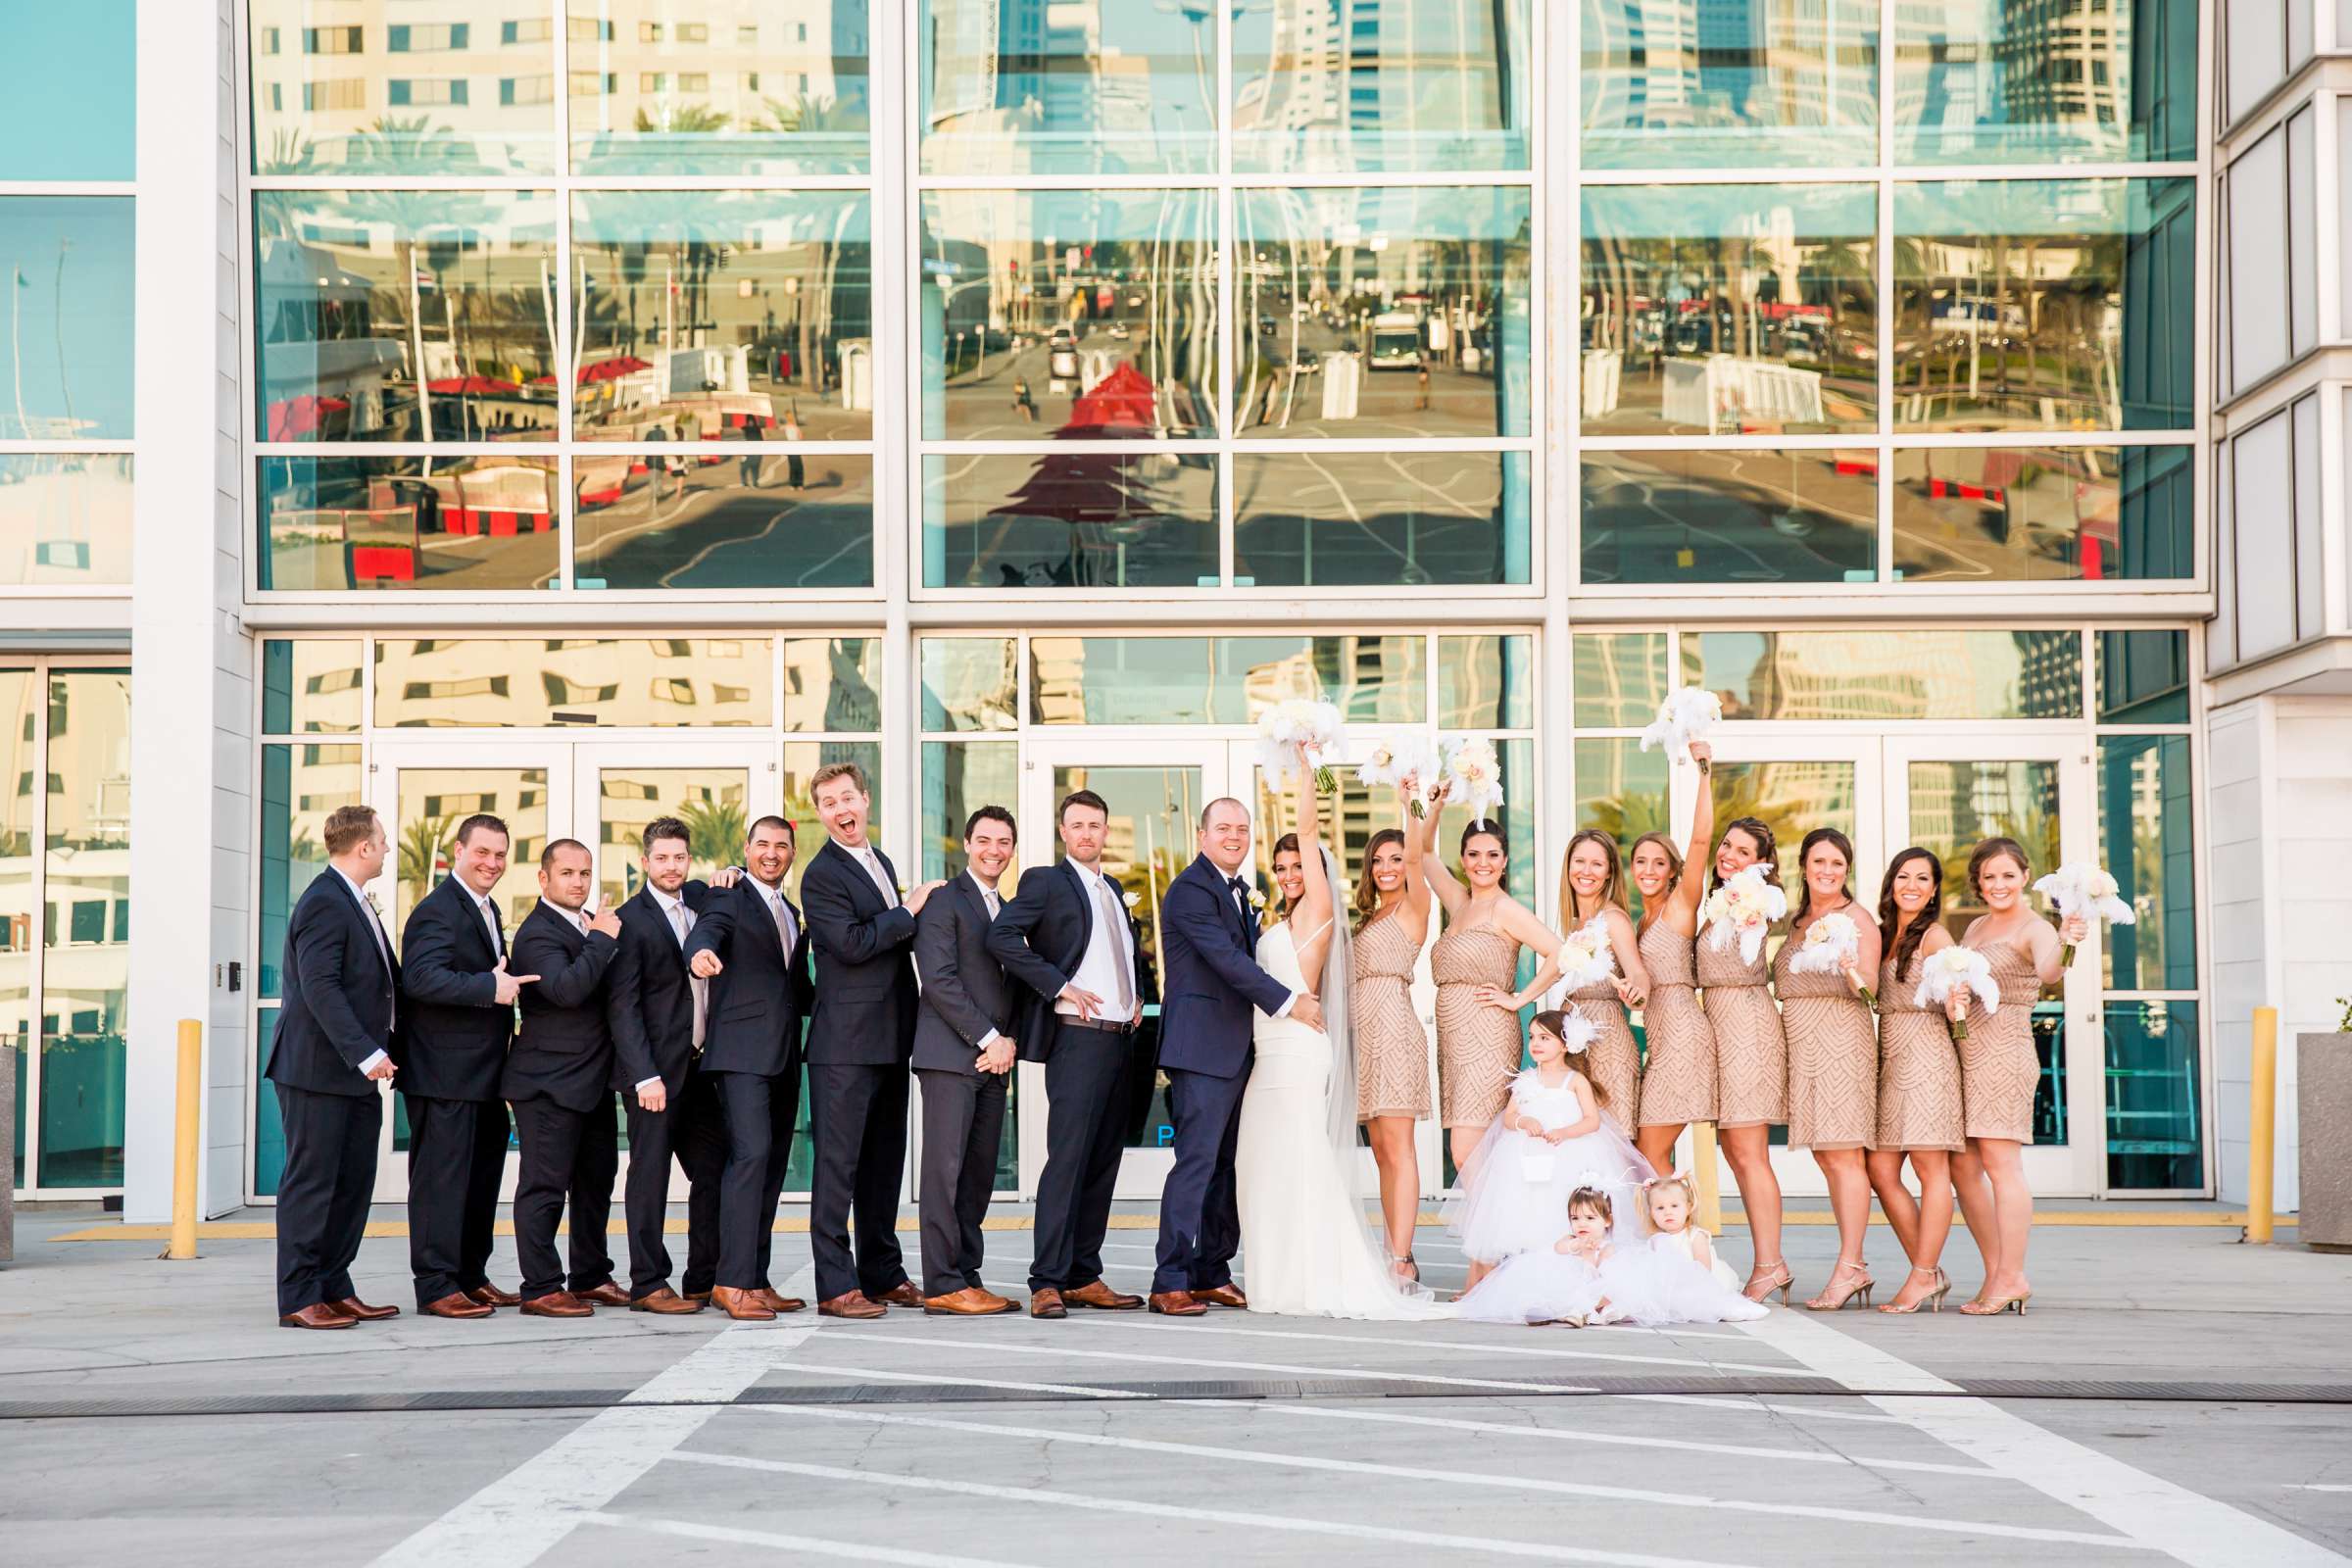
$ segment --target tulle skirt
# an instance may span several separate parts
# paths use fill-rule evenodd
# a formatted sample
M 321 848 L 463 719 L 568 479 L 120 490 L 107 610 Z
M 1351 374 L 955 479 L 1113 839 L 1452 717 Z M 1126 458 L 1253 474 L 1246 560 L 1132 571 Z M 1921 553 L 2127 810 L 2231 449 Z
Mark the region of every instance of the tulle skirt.
M 1629 1321 L 1644 1326 L 1757 1320 L 1770 1310 L 1746 1298 L 1713 1273 L 1685 1256 L 1635 1243 L 1618 1245 L 1597 1267 L 1549 1248 L 1518 1253 L 1504 1260 L 1459 1301 L 1460 1316 L 1466 1320 L 1508 1323 L 1542 1323 L 1577 1318 L 1603 1323 Z
M 1521 1251 L 1505 1259 L 1459 1300 L 1459 1314 L 1464 1320 L 1515 1324 L 1531 1324 L 1594 1317 L 1607 1294 L 1602 1272 L 1580 1257 L 1559 1253 L 1548 1243 L 1541 1249 Z
M 1547 1250 L 1570 1229 L 1566 1202 L 1588 1173 L 1596 1173 L 1613 1205 L 1613 1238 L 1639 1238 L 1642 1229 L 1638 1208 L 1640 1184 L 1655 1174 L 1633 1144 L 1604 1116 L 1597 1130 L 1553 1146 L 1526 1133 L 1504 1130 L 1498 1117 L 1479 1145 L 1466 1174 L 1464 1192 L 1442 1212 L 1469 1259 L 1490 1264 L 1529 1250 Z
M 1712 1259 L 1713 1269 L 1703 1267 L 1663 1237 L 1653 1237 L 1651 1246 L 1610 1260 L 1625 1265 L 1609 1278 L 1611 1306 L 1639 1325 L 1653 1326 L 1677 1323 L 1708 1323 L 1757 1320 L 1768 1315 L 1768 1308 L 1741 1296 L 1735 1275 L 1719 1256 Z

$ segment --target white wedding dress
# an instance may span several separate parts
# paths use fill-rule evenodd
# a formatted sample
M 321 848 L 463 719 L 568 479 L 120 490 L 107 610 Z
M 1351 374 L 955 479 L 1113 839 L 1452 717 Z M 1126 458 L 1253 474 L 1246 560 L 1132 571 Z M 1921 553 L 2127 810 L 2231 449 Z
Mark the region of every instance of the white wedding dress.
M 1334 1147 L 1334 1050 L 1348 1051 L 1343 988 L 1332 988 L 1341 1005 L 1325 1007 L 1330 1036 L 1290 1019 L 1254 1014 L 1254 1060 L 1240 1113 L 1236 1168 L 1245 1289 L 1250 1311 L 1390 1321 L 1426 1321 L 1452 1318 L 1456 1308 L 1393 1280 L 1354 1182 L 1353 1083 L 1345 1084 L 1347 1147 Z M 1273 979 L 1295 992 L 1307 990 L 1288 923 L 1268 931 L 1257 944 L 1257 962 Z M 1325 967 L 1345 957 L 1335 951 Z

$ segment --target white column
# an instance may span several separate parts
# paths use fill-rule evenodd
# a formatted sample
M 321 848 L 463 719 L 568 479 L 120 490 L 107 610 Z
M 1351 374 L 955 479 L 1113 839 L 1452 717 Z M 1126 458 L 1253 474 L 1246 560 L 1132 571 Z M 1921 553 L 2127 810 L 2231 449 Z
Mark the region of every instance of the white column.
M 172 1199 L 176 1020 L 194 1017 L 207 1025 L 200 1205 L 210 1214 L 240 1200 L 249 1053 L 242 995 L 226 991 L 225 965 L 243 960 L 250 892 L 251 643 L 241 629 L 240 398 L 237 344 L 241 321 L 230 66 L 231 24 L 227 0 L 140 0 L 137 17 L 136 449 L 132 611 L 131 896 L 133 907 L 125 1110 L 124 1219 L 168 1219 Z

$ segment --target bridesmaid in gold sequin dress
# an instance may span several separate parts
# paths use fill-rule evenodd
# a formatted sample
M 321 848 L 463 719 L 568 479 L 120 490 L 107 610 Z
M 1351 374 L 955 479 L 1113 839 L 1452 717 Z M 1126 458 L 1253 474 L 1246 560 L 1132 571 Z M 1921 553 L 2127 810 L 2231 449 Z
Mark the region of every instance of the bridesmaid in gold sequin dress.
M 1402 828 L 1383 828 L 1370 839 L 1353 901 L 1355 931 L 1350 1007 L 1358 1085 L 1358 1112 L 1376 1162 L 1388 1248 L 1399 1280 L 1419 1280 L 1412 1250 L 1420 1197 L 1414 1123 L 1431 1115 L 1428 1040 L 1409 994 L 1414 967 L 1427 934 L 1431 896 L 1421 871 L 1422 840 L 1408 815 Z M 1406 779 L 1401 795 L 1409 801 L 1417 785 Z
M 1694 968 L 1717 1054 L 1717 1123 L 1722 1155 L 1731 1166 L 1751 1235 L 1752 1263 L 1743 1294 L 1758 1301 L 1777 1290 L 1785 1299 L 1793 1281 L 1782 1253 L 1782 1194 L 1770 1160 L 1769 1128 L 1787 1120 L 1787 1051 L 1780 1013 L 1767 987 L 1770 966 L 1761 949 L 1752 961 L 1743 960 L 1737 943 L 1719 948 L 1703 929 L 1696 940 Z M 1772 865 L 1778 848 L 1770 826 L 1749 815 L 1727 824 L 1714 852 L 1714 885 L 1755 863 Z M 1766 879 L 1779 886 L 1777 866 Z
M 1616 839 L 1599 829 L 1588 828 L 1572 837 L 1563 858 L 1558 906 L 1565 929 L 1573 934 L 1596 919 L 1602 923 L 1615 960 L 1615 974 L 1567 994 L 1567 1005 L 1593 1025 L 1595 1033 L 1580 1065 L 1602 1090 L 1602 1098 L 1621 1132 L 1630 1135 L 1637 1115 L 1641 1075 L 1640 1050 L 1631 1030 L 1626 1007 L 1642 1005 L 1648 991 L 1648 978 L 1641 958 L 1634 924 L 1625 903 L 1624 880 Z
M 1878 988 L 1880 1069 L 1877 1137 L 1865 1159 L 1872 1188 L 1910 1263 L 1910 1273 L 1892 1300 L 1877 1307 L 1883 1313 L 1912 1313 L 1927 1303 L 1938 1310 L 1951 1286 L 1939 1262 L 1952 1224 L 1954 1196 L 1949 1157 L 1964 1147 L 1959 1058 L 1942 1010 L 1919 1005 L 1917 995 L 1925 961 L 1954 941 L 1941 922 L 1941 866 L 1936 855 L 1916 846 L 1896 854 L 1885 874 L 1879 901 L 1879 922 L 1886 946 Z M 1907 1157 L 1919 1183 L 1917 1199 L 1903 1184 L 1901 1170 Z
M 1686 1124 L 1715 1120 L 1717 1064 L 1714 1037 L 1697 998 L 1693 947 L 1704 877 L 1696 871 L 1685 876 L 1686 863 L 1695 864 L 1712 842 L 1711 747 L 1695 740 L 1689 750 L 1701 777 L 1687 850 L 1679 852 L 1668 834 L 1651 831 L 1636 841 L 1630 858 L 1631 879 L 1642 894 L 1643 912 L 1636 940 L 1650 986 L 1642 1008 L 1646 1050 L 1636 1134 L 1637 1146 L 1655 1170 L 1669 1171 L 1674 1148 Z
M 1999 987 L 2001 1005 L 1988 1015 L 1979 1003 L 1955 997 L 1948 1012 L 1967 1017 L 1969 1034 L 1960 1047 L 1966 1151 L 1953 1159 L 1955 1183 L 1964 1197 L 1988 1185 L 1993 1218 L 1984 1285 L 1961 1312 L 1984 1317 L 2013 1309 L 2022 1315 L 2032 1293 L 2024 1268 L 2032 1218 L 2032 1196 L 2023 1172 L 2022 1147 L 2031 1141 L 2033 1104 L 2040 1071 L 2031 1027 L 2032 1007 L 2042 990 L 2062 980 L 2061 944 L 2083 940 L 2087 922 L 2076 915 L 2057 928 L 2027 906 L 2025 895 L 2032 875 L 2026 852 L 2014 839 L 1995 837 L 1980 842 L 1968 862 L 1971 887 L 1989 911 L 1970 924 L 1962 944 L 1985 956 Z
M 1788 1148 L 1811 1150 L 1825 1180 L 1839 1238 L 1838 1260 L 1824 1290 L 1805 1303 L 1811 1311 L 1837 1310 L 1857 1298 L 1866 1308 L 1874 1283 L 1863 1256 L 1872 1203 L 1864 1152 L 1876 1135 L 1879 1061 L 1876 1023 L 1860 993 L 1879 969 L 1880 938 L 1871 914 L 1852 899 L 1848 880 L 1852 858 L 1851 842 L 1838 829 L 1817 826 L 1805 835 L 1797 856 L 1803 883 L 1788 937 L 1775 960 L 1774 972 L 1788 1054 Z M 1855 959 L 1838 972 L 1799 971 L 1792 965 L 1818 922 L 1840 913 L 1853 923 L 1856 939 Z

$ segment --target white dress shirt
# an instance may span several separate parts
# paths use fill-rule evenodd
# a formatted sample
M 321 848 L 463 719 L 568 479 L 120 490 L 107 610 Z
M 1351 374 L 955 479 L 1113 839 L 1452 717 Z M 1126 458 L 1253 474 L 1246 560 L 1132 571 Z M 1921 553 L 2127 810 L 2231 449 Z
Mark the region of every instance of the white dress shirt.
M 1001 911 L 1001 898 L 995 886 L 981 878 L 978 873 L 967 868 L 967 874 L 980 893 L 987 917 L 992 923 Z M 984 1052 L 994 1047 L 1002 1038 L 1000 1031 L 991 1027 L 977 1043 L 976 1049 Z
M 1114 923 L 1104 918 L 1102 892 L 1108 890 L 1111 906 L 1125 911 L 1123 892 L 1095 869 L 1069 858 L 1064 863 L 1078 876 L 1088 905 L 1091 926 L 1087 949 L 1069 982 L 1101 999 L 1097 1019 L 1114 1023 L 1134 1023 L 1140 1010 L 1140 998 L 1122 1011 L 1117 1001 L 1122 988 L 1134 995 L 1134 958 L 1125 918 Z M 1078 1008 L 1069 1002 L 1057 1000 L 1054 1010 L 1060 1015 L 1075 1016 Z
M 359 905 L 374 936 L 388 978 L 393 970 L 388 941 L 380 920 L 360 885 L 330 862 L 329 869 L 333 870 Z M 358 1067 L 364 1074 L 371 1072 L 387 1058 L 387 1053 L 379 1048 L 361 1062 Z

